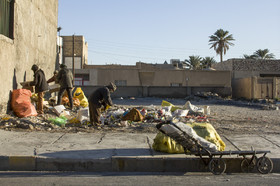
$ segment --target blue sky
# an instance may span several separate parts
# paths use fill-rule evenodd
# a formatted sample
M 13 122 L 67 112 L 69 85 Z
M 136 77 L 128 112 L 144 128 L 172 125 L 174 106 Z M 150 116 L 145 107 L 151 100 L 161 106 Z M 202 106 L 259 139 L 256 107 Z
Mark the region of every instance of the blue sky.
M 244 54 L 250 55 L 259 49 L 267 49 L 274 54 L 277 59 L 280 59 L 280 0 L 167 0 L 63 0 L 59 0 L 58 19 L 58 26 L 62 26 L 61 35 L 83 35 L 88 43 L 88 60 L 89 64 L 112 64 L 133 65 L 140 61 L 148 63 L 162 63 L 166 60 L 168 62 L 172 59 L 178 59 L 183 60 L 188 59 L 192 55 L 198 55 L 201 57 L 214 57 L 219 63 L 219 58 L 213 49 L 209 49 L 209 36 L 214 34 L 217 29 L 223 29 L 229 31 L 233 36 L 235 45 L 230 48 L 224 57 L 224 61 L 231 58 L 242 58 Z

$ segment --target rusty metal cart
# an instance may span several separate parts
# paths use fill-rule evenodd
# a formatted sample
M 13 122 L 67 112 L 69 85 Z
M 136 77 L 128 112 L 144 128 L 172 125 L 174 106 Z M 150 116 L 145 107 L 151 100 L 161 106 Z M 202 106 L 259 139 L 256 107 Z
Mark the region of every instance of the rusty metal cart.
M 273 163 L 270 158 L 265 155 L 271 151 L 258 151 L 252 150 L 244 151 L 238 150 L 240 151 L 211 151 L 201 145 L 199 141 L 188 134 L 173 123 L 161 123 L 156 126 L 158 130 L 173 139 L 184 148 L 186 154 L 190 154 L 192 155 L 199 156 L 200 158 L 209 169 L 212 173 L 218 175 L 224 173 L 226 169 L 226 163 L 222 157 L 225 156 L 235 155 L 243 157 L 240 167 L 243 172 L 252 172 L 255 166 L 259 172 L 263 174 L 266 174 L 271 172 L 273 168 Z M 164 130 L 164 125 L 170 125 L 167 127 L 172 127 L 177 132 L 169 133 Z M 263 154 L 258 159 L 257 154 Z M 206 160 L 205 157 L 209 157 Z M 246 156 L 250 156 L 249 158 Z

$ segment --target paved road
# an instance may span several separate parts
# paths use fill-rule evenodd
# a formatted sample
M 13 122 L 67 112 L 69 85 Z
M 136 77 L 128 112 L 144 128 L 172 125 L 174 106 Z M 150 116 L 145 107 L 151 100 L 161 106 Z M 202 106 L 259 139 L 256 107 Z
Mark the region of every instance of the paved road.
M 75 185 L 131 185 L 135 186 L 150 185 L 160 186 L 167 185 L 175 185 L 179 186 L 192 185 L 218 186 L 237 185 L 246 185 L 255 186 L 261 185 L 278 186 L 280 181 L 280 174 L 274 174 L 263 175 L 255 174 L 236 174 L 228 175 L 226 174 L 217 176 L 209 173 L 188 173 L 186 174 L 178 173 L 126 173 L 104 172 L 100 173 L 84 172 L 69 173 L 65 172 L 0 172 L 0 181 L 1 185 L 18 185 L 22 186 L 43 185 L 66 185 L 68 186 Z

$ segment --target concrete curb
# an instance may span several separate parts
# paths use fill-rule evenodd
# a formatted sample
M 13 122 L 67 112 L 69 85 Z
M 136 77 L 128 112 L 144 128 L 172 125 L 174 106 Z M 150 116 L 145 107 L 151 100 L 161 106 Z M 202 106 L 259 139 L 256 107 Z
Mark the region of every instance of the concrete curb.
M 170 158 L 160 157 L 115 157 L 104 159 L 68 159 L 48 158 L 32 156 L 0 156 L 0 171 L 77 171 L 84 172 L 82 171 L 93 172 L 209 172 L 208 167 L 203 162 L 200 158 L 180 158 L 176 158 L 168 157 Z M 240 165 L 242 158 L 222 158 L 226 163 L 226 173 L 241 173 Z M 273 158 L 273 173 L 280 173 L 280 159 L 276 158 Z M 204 161 L 208 161 L 207 157 Z M 257 170 L 252 171 L 257 173 Z

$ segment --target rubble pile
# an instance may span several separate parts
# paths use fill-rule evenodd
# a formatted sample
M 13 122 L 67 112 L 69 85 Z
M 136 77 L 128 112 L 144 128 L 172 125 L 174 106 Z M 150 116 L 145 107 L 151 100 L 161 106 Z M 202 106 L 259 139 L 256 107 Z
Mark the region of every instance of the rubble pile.
M 207 99 L 205 100 L 212 99 L 218 99 L 218 100 L 222 99 L 222 97 L 216 93 L 208 92 L 198 92 L 193 95 L 188 96 L 184 99 L 189 100 L 198 101 L 202 99 Z

